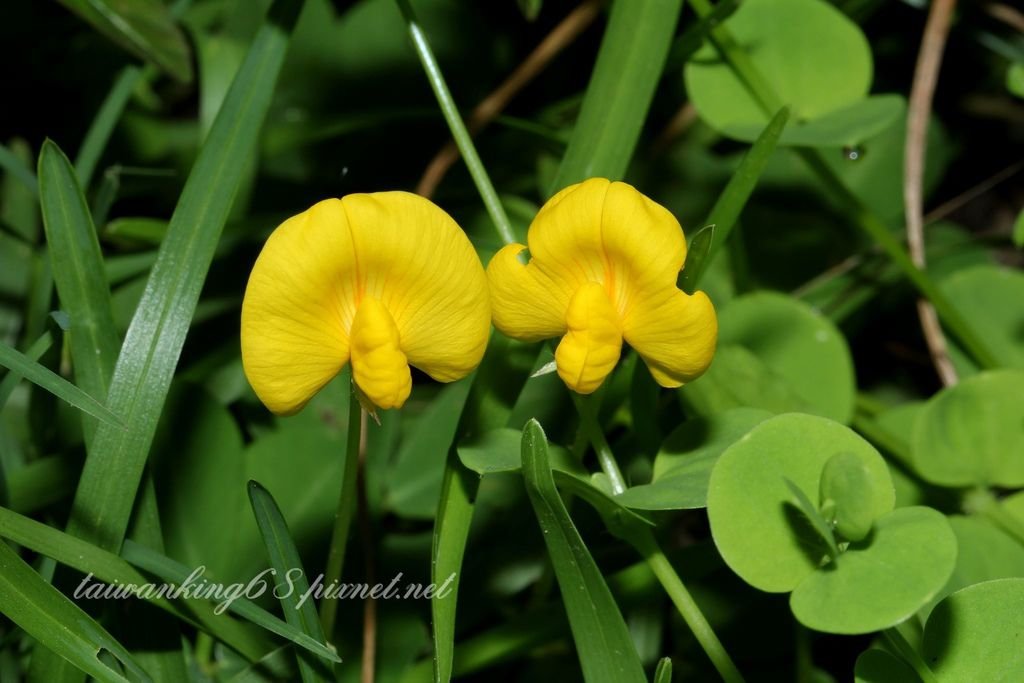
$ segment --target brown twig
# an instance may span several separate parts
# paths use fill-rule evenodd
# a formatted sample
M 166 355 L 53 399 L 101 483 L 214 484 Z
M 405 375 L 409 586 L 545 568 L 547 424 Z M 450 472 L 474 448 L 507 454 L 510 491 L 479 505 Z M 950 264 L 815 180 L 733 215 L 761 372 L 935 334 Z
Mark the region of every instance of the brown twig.
M 994 188 L 1012 177 L 1024 169 L 1024 159 L 1008 166 L 956 196 L 944 202 L 925 215 L 924 219 L 925 225 L 941 220 Z
M 543 71 L 553 58 L 577 38 L 597 18 L 603 0 L 584 0 L 557 25 L 499 87 L 491 93 L 474 108 L 466 123 L 470 134 L 475 135 L 498 116 L 515 96 L 539 74 Z M 438 152 L 428 165 L 416 188 L 416 193 L 428 198 L 432 196 L 449 169 L 459 159 L 459 152 L 454 140 L 449 140 Z
M 986 5 L 986 10 L 990 16 L 999 20 L 1017 31 L 1024 33 L 1024 13 L 1008 5 L 1000 3 L 990 3 Z
M 365 559 L 366 584 L 372 586 L 375 582 L 375 568 L 372 537 L 368 505 L 367 487 L 365 465 L 367 446 L 367 412 L 361 411 L 362 427 L 359 451 L 359 463 L 357 483 L 358 514 Z M 362 664 L 361 669 L 361 683 L 373 683 L 375 679 L 375 669 L 377 626 L 377 604 L 374 598 L 368 596 L 364 603 Z
M 907 239 L 913 261 L 920 268 L 924 268 L 926 263 L 924 234 L 923 181 L 928 123 L 942 58 L 956 0 L 932 0 L 919 53 L 909 100 L 904 165 L 904 202 Z M 922 329 L 934 366 L 943 384 L 947 386 L 957 383 L 957 374 L 949 356 L 947 344 L 934 308 L 926 299 L 918 299 L 917 309 Z
M 697 119 L 697 112 L 692 102 L 685 102 L 677 111 L 665 126 L 651 145 L 651 152 L 656 155 L 666 151 L 675 140 L 689 129 Z

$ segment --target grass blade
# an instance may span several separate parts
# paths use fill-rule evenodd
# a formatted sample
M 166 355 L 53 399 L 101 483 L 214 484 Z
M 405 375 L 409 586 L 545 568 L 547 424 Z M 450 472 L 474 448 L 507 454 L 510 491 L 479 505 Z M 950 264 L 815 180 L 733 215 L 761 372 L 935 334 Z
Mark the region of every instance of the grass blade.
M 127 680 L 101 661 L 101 652 L 110 652 L 139 679 L 148 681 L 149 677 L 134 661 L 128 651 L 97 623 L 70 600 L 45 581 L 4 542 L 0 541 L 0 611 L 40 643 L 100 681 L 121 682 Z
M 672 683 L 672 661 L 669 657 L 665 657 L 660 659 L 656 668 L 655 674 L 653 679 L 654 683 Z
M 104 150 L 133 92 L 143 75 L 144 69 L 137 66 L 127 66 L 119 73 L 88 130 L 76 157 L 74 166 L 81 186 L 88 187 Z
M 101 420 L 115 433 L 124 430 L 124 423 L 109 409 L 96 399 L 47 368 L 7 345 L 0 343 L 0 365 L 20 375 L 73 406 Z
M 93 541 L 105 549 L 117 550 L 123 539 L 144 465 L 188 329 L 219 238 L 269 105 L 301 2 L 288 0 L 276 3 L 256 37 L 234 81 L 186 183 L 118 358 L 109 394 L 113 409 L 124 416 L 129 428 L 117 431 L 102 424 L 93 438 L 91 454 L 84 467 L 68 527 L 69 532 Z
M 7 373 L 0 382 L 0 411 L 1 413 L 7 401 L 17 385 L 24 378 L 21 374 L 12 370 Z M 27 349 L 25 355 L 28 360 L 35 362 L 39 360 L 53 344 L 53 335 L 49 332 L 45 332 Z
M 7 146 L 0 144 L 0 169 L 2 169 L 25 185 L 33 194 L 38 194 L 38 189 L 36 177 L 24 162 L 10 149 Z
M 76 382 L 86 393 L 106 398 L 120 343 L 114 324 L 110 293 L 106 281 L 102 255 L 93 222 L 74 169 L 68 159 L 53 141 L 45 140 L 40 154 L 38 174 L 41 207 L 54 280 L 62 308 L 70 320 L 70 343 Z M 87 445 L 96 426 L 87 419 L 85 425 Z
M 310 588 L 299 554 L 285 520 L 271 494 L 257 482 L 250 481 L 248 487 L 249 496 L 255 518 L 266 547 L 269 561 L 277 577 L 292 577 L 295 569 L 299 570 L 298 576 L 293 578 L 290 589 L 280 598 L 286 622 L 321 643 L 326 640 L 314 602 L 310 599 L 300 602 Z M 335 680 L 331 672 L 321 661 L 300 652 L 297 659 L 300 676 L 304 683 L 317 683 Z
M 684 277 L 688 279 L 693 289 L 689 292 L 695 290 L 703 274 L 731 233 L 739 216 L 754 190 L 768 162 L 789 119 L 789 107 L 783 107 L 772 118 L 740 163 L 737 169 L 710 212 L 707 223 L 714 228 L 707 250 L 706 256 L 691 264 L 689 253 L 684 270 Z
M 561 591 L 585 680 L 589 683 L 613 683 L 646 682 L 642 665 L 620 611 L 600 571 L 575 527 L 557 491 L 548 460 L 547 440 L 539 424 L 532 419 L 524 428 L 522 446 L 523 472 L 529 497 L 544 535 L 544 539 Z
M 681 10 L 682 0 L 632 0 L 613 3 L 608 24 L 575 128 L 554 182 L 552 192 L 595 175 L 618 181 L 623 178 L 634 151 L 665 63 Z
M 325 645 L 287 623 L 245 598 L 240 598 L 229 605 L 227 610 L 240 617 L 275 634 L 316 655 L 335 663 L 341 662 L 336 653 Z M 193 570 L 173 560 L 129 540 L 125 540 L 121 556 L 133 565 L 156 576 L 161 580 L 179 585 L 187 579 Z M 211 582 L 217 581 L 215 577 L 204 575 L 205 579 Z
M 139 0 L 130 3 L 105 0 L 59 0 L 63 5 L 78 15 L 107 37 L 142 59 L 151 60 L 164 71 L 178 80 L 186 83 L 192 81 L 191 53 L 187 41 L 175 22 L 170 11 L 163 3 L 152 0 Z

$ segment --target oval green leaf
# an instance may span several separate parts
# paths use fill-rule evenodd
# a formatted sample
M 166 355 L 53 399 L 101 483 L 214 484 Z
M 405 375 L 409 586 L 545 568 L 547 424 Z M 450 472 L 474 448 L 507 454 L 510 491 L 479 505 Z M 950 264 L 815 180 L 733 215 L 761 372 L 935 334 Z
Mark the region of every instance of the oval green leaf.
M 1016 683 L 1024 670 L 1024 578 L 1009 578 L 977 584 L 952 594 L 935 608 L 926 625 L 922 647 L 924 659 L 942 683 L 972 683 L 979 680 L 988 683 Z
M 981 265 L 968 269 L 961 270 L 943 281 L 940 287 L 956 309 L 986 342 L 1003 367 L 1024 369 L 1024 308 L 1021 304 L 1024 299 L 1024 273 L 1012 269 L 989 265 Z M 951 350 L 952 357 L 962 375 L 975 371 L 976 367 L 955 345 Z
M 946 486 L 990 485 L 1008 487 L 1024 487 L 1024 402 L 1020 401 L 1024 380 L 1024 370 L 999 370 L 976 375 L 940 392 L 927 403 L 915 423 L 911 454 L 915 470 L 929 482 Z
M 827 553 L 825 547 L 797 507 L 785 480 L 789 480 L 811 497 L 817 496 L 821 475 L 827 461 L 838 452 L 851 452 L 863 461 L 872 480 L 871 496 L 863 502 L 876 518 L 891 510 L 894 504 L 894 490 L 886 464 L 875 449 L 854 432 L 840 424 L 820 417 L 801 414 L 787 414 L 772 418 L 760 424 L 722 455 L 712 473 L 708 495 L 708 511 L 714 540 L 727 565 L 743 579 L 755 587 L 768 592 L 786 592 L 794 589 L 817 568 Z
M 909 618 L 943 588 L 953 571 L 957 550 L 956 538 L 945 517 L 935 510 L 925 507 L 910 507 L 898 509 L 876 520 L 872 533 L 866 540 L 849 546 L 837 559 L 835 563 L 812 573 L 797 586 L 790 597 L 790 605 L 796 619 L 810 629 L 837 634 L 863 634 L 885 629 Z

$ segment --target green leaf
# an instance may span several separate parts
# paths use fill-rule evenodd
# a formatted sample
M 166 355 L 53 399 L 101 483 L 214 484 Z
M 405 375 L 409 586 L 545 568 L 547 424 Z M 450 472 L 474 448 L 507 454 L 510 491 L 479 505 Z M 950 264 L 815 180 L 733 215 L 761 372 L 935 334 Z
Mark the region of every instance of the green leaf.
M 678 278 L 677 286 L 689 295 L 696 291 L 697 279 L 705 267 L 705 263 L 709 257 L 714 238 L 715 227 L 712 223 L 698 230 L 689 243 L 683 268 Z
M 1024 370 L 1024 344 L 1021 340 L 1021 331 L 1024 327 L 1024 308 L 1019 304 L 1024 298 L 1024 274 L 1018 270 L 990 265 L 980 265 L 972 268 L 960 270 L 941 282 L 940 287 L 955 308 L 984 339 L 1003 367 L 1010 367 Z M 967 358 L 957 345 L 951 348 L 952 357 L 960 374 L 970 374 L 976 371 L 976 365 Z
M 902 96 L 889 94 L 873 96 L 853 103 L 809 121 L 796 123 L 784 130 L 777 143 L 782 146 L 813 147 L 855 147 L 886 131 L 906 113 L 906 103 Z M 761 128 L 752 124 L 730 126 L 726 132 L 729 137 L 745 141 L 755 140 Z
M 126 430 L 125 423 L 114 412 L 94 398 L 47 368 L 14 349 L 4 344 L 0 344 L 0 365 L 20 375 L 77 408 L 100 420 L 109 427 L 110 431 L 115 433 Z
M 271 614 L 246 598 L 239 598 L 228 605 L 226 609 L 248 621 L 286 639 L 312 653 L 333 662 L 341 662 L 336 653 L 324 644 Z M 167 582 L 182 585 L 194 570 L 126 538 L 122 550 L 122 557 L 133 565 Z M 217 577 L 205 573 L 202 577 L 211 582 L 218 582 Z
M 668 656 L 660 659 L 656 668 L 653 680 L 653 683 L 672 683 L 672 661 Z
M 155 0 L 61 0 L 59 1 L 113 41 L 142 59 L 151 60 L 167 73 L 182 82 L 190 82 L 192 78 L 191 53 L 184 36 L 176 24 L 167 6 Z
M 699 405 L 701 414 L 712 414 L 726 407 L 745 405 L 776 411 L 802 410 L 847 423 L 854 413 L 855 381 L 850 352 L 842 333 L 828 320 L 804 303 L 778 293 L 761 292 L 742 296 L 729 302 L 719 313 L 719 353 L 706 375 L 680 389 L 683 399 Z M 735 352 L 718 368 L 726 345 L 740 345 L 765 364 L 763 369 Z M 751 383 L 765 387 L 765 391 L 751 389 Z M 737 381 L 742 377 L 748 377 L 748 382 Z
M 796 122 L 810 121 L 857 103 L 867 95 L 872 79 L 872 57 L 868 42 L 857 26 L 832 5 L 821 0 L 747 0 L 724 24 L 757 65 L 768 87 L 774 90 L 781 104 L 789 106 Z M 747 138 L 767 122 L 763 110 L 728 64 L 719 59 L 716 49 L 709 41 L 684 68 L 687 91 L 702 118 L 719 131 L 728 135 L 740 130 Z M 841 132 L 842 138 L 828 141 L 834 145 L 848 144 L 849 136 Z M 813 139 L 820 145 L 824 138 L 819 135 Z
M 857 659 L 854 672 L 855 678 L 855 683 L 920 683 L 920 679 L 912 668 L 900 659 L 885 650 L 875 648 L 864 651 Z
M 551 189 L 551 194 L 569 185 L 597 176 L 617 180 L 624 177 L 635 148 L 665 63 L 681 9 L 682 0 L 630 0 L 613 3 L 602 43 L 573 133 Z
M 6 373 L 0 383 L 0 411 L 2 411 L 7 402 L 17 385 L 24 378 L 21 374 L 12 370 Z M 26 359 L 33 362 L 37 362 L 53 344 L 53 336 L 50 332 L 46 332 L 28 347 L 25 355 Z
M 255 38 L 185 185 L 119 357 L 109 393 L 111 407 L 125 418 L 127 429 L 121 430 L 100 426 L 92 442 L 92 452 L 98 456 L 86 460 L 68 527 L 71 533 L 96 541 L 102 548 L 117 548 L 124 534 L 143 467 L 199 295 L 244 168 L 255 147 L 261 125 L 269 105 L 299 7 L 293 2 L 278 2 Z
M 692 509 L 706 507 L 708 485 L 712 471 L 720 455 L 759 423 L 772 416 L 770 412 L 752 408 L 735 408 L 704 418 L 700 417 L 688 420 L 669 434 L 654 460 L 653 483 L 630 487 L 615 500 L 632 509 L 649 510 Z
M 86 673 L 101 681 L 128 681 L 100 660 L 101 653 L 108 652 L 132 673 L 136 680 L 151 680 L 133 659 L 129 652 L 104 629 L 69 599 L 44 580 L 4 542 L 0 540 L 0 612 L 40 643 Z
M 862 502 L 874 519 L 891 510 L 894 504 L 894 490 L 885 462 L 873 447 L 852 431 L 840 424 L 820 417 L 801 414 L 786 414 L 765 420 L 723 453 L 712 473 L 708 494 L 708 514 L 714 541 L 727 565 L 746 582 L 766 592 L 784 592 L 792 590 L 819 567 L 826 550 L 799 510 L 792 503 L 792 494 L 783 479 L 788 479 L 809 496 L 817 496 L 822 472 L 829 459 L 839 452 L 849 452 L 860 458 L 869 471 L 872 483 L 871 495 Z
M 789 119 L 789 109 L 784 107 L 777 112 L 757 137 L 752 147 L 745 155 L 717 200 L 708 217 L 707 223 L 714 227 L 706 257 L 691 265 L 688 253 L 683 277 L 688 279 L 691 288 L 695 290 L 706 270 L 730 235 L 742 211 L 753 192 L 772 155 Z
M 915 422 L 911 450 L 913 468 L 927 481 L 944 486 L 1001 486 L 1014 488 L 1024 486 L 1024 428 L 1024 404 L 1020 400 L 1021 388 L 1024 384 L 1024 370 L 999 370 L 978 374 L 940 392 L 928 401 Z
M 811 501 L 807 494 L 787 477 L 783 477 L 784 482 L 792 495 L 791 501 L 795 501 L 796 506 L 818 535 L 819 539 L 828 546 L 829 554 L 833 559 L 838 556 L 839 550 L 832 530 L 820 512 Z
M 13 151 L 4 145 L 0 144 L 0 169 L 3 169 L 9 176 L 18 180 L 34 194 L 38 194 L 37 178 L 22 159 Z
M 827 509 L 834 522 L 837 531 L 846 541 L 861 541 L 870 533 L 873 520 L 870 509 L 862 505 L 862 501 L 870 497 L 872 485 L 871 474 L 861 459 L 852 453 L 842 452 L 831 457 L 826 463 L 821 476 L 819 491 L 819 504 L 823 510 Z
M 502 428 L 489 431 L 460 443 L 457 448 L 458 457 L 465 467 L 480 475 L 520 471 L 522 463 L 521 448 L 522 436 L 520 431 L 509 428 Z M 548 445 L 549 463 L 553 469 L 585 479 L 589 476 L 587 470 L 566 450 L 556 445 Z
M 120 340 L 114 326 L 110 294 L 104 272 L 102 255 L 89 209 L 71 163 L 55 143 L 47 139 L 41 150 L 38 170 L 41 207 L 54 280 L 63 310 L 70 319 L 69 337 L 76 381 L 83 390 L 95 396 L 106 397 L 120 346 Z M 84 424 L 88 444 L 96 426 L 87 420 Z
M 122 114 L 135 88 L 143 77 L 145 70 L 137 66 L 127 66 L 119 73 L 90 126 L 75 158 L 75 168 L 79 182 L 82 187 L 89 187 L 97 165 Z
M 1024 98 L 1024 63 L 1017 62 L 1010 65 L 1007 71 L 1006 78 L 1006 87 L 1009 92 L 1020 98 Z
M 253 512 L 265 544 L 268 557 L 275 576 L 286 586 L 280 599 L 286 622 L 319 642 L 326 641 L 313 599 L 306 599 L 309 586 L 300 556 L 291 537 L 286 521 L 273 498 L 259 483 L 250 480 L 248 490 Z M 303 683 L 314 683 L 334 680 L 333 674 L 322 662 L 311 657 L 306 653 L 298 653 L 298 668 Z
M 548 460 L 547 440 L 539 424 L 532 419 L 523 430 L 522 447 L 523 474 L 530 500 L 543 533 L 568 616 L 584 678 L 589 683 L 622 683 L 646 681 L 641 664 L 622 616 L 600 571 L 575 527 L 557 491 Z
M 926 624 L 922 645 L 922 656 L 941 681 L 953 683 L 979 681 L 990 683 L 1012 683 L 1020 678 L 1020 673 L 1024 668 L 1024 578 L 1008 578 L 974 585 L 954 593 L 936 606 Z
M 942 589 L 953 571 L 957 552 L 956 538 L 943 514 L 926 507 L 908 507 L 898 509 L 877 519 L 870 537 L 864 541 L 852 544 L 836 558 L 834 568 L 824 568 L 812 573 L 800 582 L 791 595 L 790 606 L 797 620 L 809 628 L 830 633 L 845 634 L 869 633 L 887 628 L 908 619 Z

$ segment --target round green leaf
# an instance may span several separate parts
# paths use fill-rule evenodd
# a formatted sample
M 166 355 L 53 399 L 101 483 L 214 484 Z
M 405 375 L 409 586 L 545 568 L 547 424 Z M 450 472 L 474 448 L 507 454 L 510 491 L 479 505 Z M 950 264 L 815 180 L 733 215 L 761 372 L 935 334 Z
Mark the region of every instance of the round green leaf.
M 953 570 L 957 552 L 956 538 L 946 518 L 936 510 L 924 506 L 898 509 L 877 519 L 872 533 L 866 540 L 850 545 L 837 559 L 834 565 L 825 566 L 806 577 L 791 594 L 790 605 L 795 617 L 808 628 L 829 633 L 844 634 L 869 633 L 887 628 L 908 619 L 944 587 Z
M 965 319 L 968 324 L 981 336 L 1003 366 L 1024 369 L 1024 307 L 1024 273 L 1014 270 L 991 265 L 981 265 L 962 270 L 942 281 L 941 288 L 952 304 Z M 952 347 L 953 359 L 963 375 L 974 371 L 973 363 L 957 348 Z
M 920 680 L 915 671 L 907 664 L 887 651 L 879 649 L 870 649 L 863 652 L 857 659 L 854 672 L 855 676 L 855 683 L 919 683 Z
M 782 103 L 791 107 L 794 121 L 812 120 L 859 102 L 867 95 L 872 79 L 872 56 L 866 38 L 856 25 L 830 4 L 821 0 L 746 0 L 725 23 L 739 44 L 746 50 L 771 88 L 777 93 Z M 720 59 L 713 45 L 706 42 L 685 67 L 685 78 L 688 92 L 702 118 L 719 131 L 728 134 L 732 131 L 763 127 L 767 121 L 764 113 L 729 66 Z M 831 144 L 847 144 L 845 139 L 831 140 Z
M 990 485 L 1008 487 L 1024 487 L 1024 403 L 1021 399 L 1024 388 L 1024 370 L 999 370 L 976 375 L 940 392 L 928 402 L 915 423 L 911 453 L 915 470 L 930 482 L 946 486 Z
M 945 587 L 933 600 L 935 604 L 948 595 L 967 586 L 998 579 L 1024 576 L 1024 547 L 1013 538 L 984 518 L 955 515 L 947 518 L 957 538 L 958 548 L 957 560 L 953 574 Z M 921 611 L 923 616 L 927 616 L 934 604 Z
M 1009 578 L 977 584 L 954 593 L 936 606 L 926 625 L 922 644 L 923 658 L 942 683 L 1019 683 L 1024 671 L 1024 578 Z
M 856 388 L 852 360 L 844 337 L 832 323 L 805 303 L 779 293 L 763 292 L 742 296 L 732 301 L 721 311 L 719 319 L 719 342 L 724 345 L 740 345 L 754 354 L 768 369 L 774 378 L 803 402 L 802 410 L 845 423 L 852 418 Z M 773 410 L 773 404 L 762 404 L 756 395 L 748 396 L 750 406 Z M 700 380 L 687 386 L 700 387 Z M 716 370 L 713 363 L 710 372 Z
M 818 567 L 826 552 L 825 546 L 795 503 L 786 478 L 813 499 L 817 496 L 821 475 L 827 461 L 838 452 L 849 452 L 861 459 L 870 474 L 872 488 L 863 503 L 875 519 L 893 509 L 894 489 L 885 462 L 872 446 L 844 425 L 819 417 L 803 414 L 786 414 L 766 420 L 723 453 L 712 473 L 708 495 L 708 512 L 715 543 L 729 567 L 752 586 L 768 592 L 789 592 Z
M 892 124 L 905 114 L 906 105 L 902 96 L 889 94 L 869 97 L 805 122 L 796 122 L 785 129 L 780 136 L 778 144 L 784 146 L 827 147 L 839 145 L 846 147 L 854 147 L 888 130 Z M 764 122 L 757 125 L 732 125 L 725 132 L 729 137 L 748 142 L 754 142 L 764 128 Z

